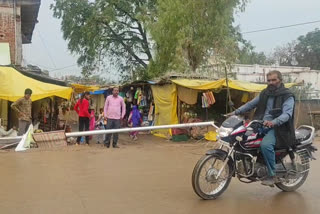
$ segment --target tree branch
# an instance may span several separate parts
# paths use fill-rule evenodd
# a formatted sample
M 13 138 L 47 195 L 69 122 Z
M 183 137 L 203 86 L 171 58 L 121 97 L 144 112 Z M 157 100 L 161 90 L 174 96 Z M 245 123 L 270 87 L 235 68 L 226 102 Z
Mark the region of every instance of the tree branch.
M 134 27 L 129 24 L 128 23 L 117 20 L 114 20 L 117 22 L 121 24 L 125 25 L 129 28 L 131 29 L 138 30 L 138 27 Z
M 147 64 L 135 54 L 133 50 L 128 45 L 123 42 L 123 38 L 116 33 L 108 23 L 102 23 L 105 24 L 107 26 L 113 35 L 117 40 L 130 55 L 140 64 L 145 68 L 147 68 Z
M 132 31 L 124 31 L 120 33 L 119 32 L 118 36 L 121 36 L 125 34 L 130 34 L 131 33 L 139 36 L 143 36 L 138 32 Z
M 144 31 L 142 26 L 139 20 L 134 17 L 128 12 L 121 8 L 116 4 L 113 4 L 116 9 L 121 12 L 128 16 L 131 19 L 136 22 L 138 26 L 138 30 L 140 33 L 142 37 L 142 40 L 140 42 L 149 60 L 152 60 L 152 55 L 150 51 L 149 45 L 148 44 L 148 40 L 146 34 L 146 32 Z
M 140 22 L 138 22 L 138 26 L 141 36 L 142 34 L 143 42 L 142 40 L 141 44 L 145 52 L 148 57 L 149 61 L 152 60 L 152 57 L 148 43 L 148 38 L 147 40 L 146 32 L 144 31 L 142 26 Z
M 136 22 L 138 22 L 138 20 L 131 15 L 131 14 L 119 7 L 117 6 L 119 5 L 113 4 L 116 9 L 121 12 L 128 16 L 129 18 Z

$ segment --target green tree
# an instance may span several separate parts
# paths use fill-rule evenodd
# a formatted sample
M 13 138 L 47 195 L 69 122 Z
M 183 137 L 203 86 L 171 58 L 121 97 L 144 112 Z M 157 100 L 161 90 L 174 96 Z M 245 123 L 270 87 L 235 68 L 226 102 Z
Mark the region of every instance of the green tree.
M 297 61 L 299 66 L 309 67 L 312 69 L 320 69 L 320 31 L 319 29 L 315 29 L 315 30 L 308 33 L 304 36 L 302 36 L 298 37 L 297 42 L 297 43 L 294 49 L 295 51 L 295 57 Z
M 228 1 L 220 0 L 211 1 L 205 0 L 158 0 L 158 6 L 154 17 L 157 17 L 155 21 L 150 23 L 151 35 L 155 42 L 155 56 L 154 61 L 150 67 L 150 72 L 159 74 L 170 70 L 179 71 L 189 70 L 193 72 L 210 57 L 221 58 L 225 61 L 230 62 L 236 58 L 237 42 L 239 34 L 232 24 L 234 20 L 234 14 L 237 9 L 243 9 L 247 0 L 232 0 Z
M 85 76 L 81 76 L 69 75 L 71 76 L 66 76 L 65 79 L 67 81 L 70 83 L 76 83 L 88 85 L 104 85 L 113 83 L 113 82 L 106 80 L 108 79 L 102 78 L 98 75 Z
M 242 47 L 239 48 L 239 55 L 236 62 L 240 64 L 255 64 L 266 65 L 272 63 L 269 59 L 265 54 L 264 52 L 257 52 L 254 50 L 254 46 L 249 42 L 245 41 L 243 41 Z
M 286 66 L 294 66 L 309 67 L 312 69 L 320 69 L 320 29 L 316 29 L 308 33 L 304 36 L 301 36 L 296 40 L 286 44 L 287 45 L 280 46 L 276 48 L 272 55 L 272 60 L 277 61 L 279 65 Z
M 278 62 L 280 66 L 293 66 L 297 65 L 298 62 L 296 62 L 296 53 L 295 48 L 297 43 L 295 42 L 297 41 L 293 41 L 289 43 L 288 43 L 285 45 L 276 47 L 271 57 L 274 62 Z
M 150 78 L 160 76 L 169 70 L 180 71 L 189 70 L 194 71 L 210 57 L 221 59 L 225 62 L 230 63 L 236 59 L 240 35 L 236 28 L 232 26 L 234 20 L 233 16 L 238 9 L 243 9 L 247 0 L 217 0 L 213 1 L 203 0 L 56 0 L 51 6 L 54 12 L 54 17 L 61 19 L 64 38 L 68 41 L 68 48 L 74 53 L 79 55 L 78 63 L 83 67 L 83 74 L 89 76 L 97 66 L 103 66 L 106 61 L 110 59 L 119 70 L 131 75 L 146 78 Z
M 138 70 L 146 70 L 149 62 L 152 58 L 150 46 L 150 40 L 144 23 L 150 11 L 154 9 L 156 0 L 97 0 L 93 1 L 87 0 L 56 0 L 51 6 L 54 13 L 54 17 L 62 19 L 61 27 L 64 37 L 68 42 L 68 47 L 71 52 L 79 55 L 78 63 L 83 67 L 83 75 L 90 75 L 94 69 L 98 66 L 102 67 L 107 60 L 111 60 L 116 67 L 121 71 Z

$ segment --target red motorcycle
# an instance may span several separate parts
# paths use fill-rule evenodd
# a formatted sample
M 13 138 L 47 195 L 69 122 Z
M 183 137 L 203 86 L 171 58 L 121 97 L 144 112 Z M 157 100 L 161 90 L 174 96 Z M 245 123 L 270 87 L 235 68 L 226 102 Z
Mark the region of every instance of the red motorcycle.
M 192 182 L 193 188 L 196 194 L 203 199 L 215 199 L 225 191 L 230 183 L 232 177 L 237 177 L 241 182 L 250 183 L 260 181 L 269 175 L 262 155 L 259 148 L 262 140 L 268 128 L 263 126 L 263 121 L 253 120 L 249 124 L 245 125 L 242 117 L 236 116 L 231 116 L 225 120 L 217 131 L 220 145 L 219 149 L 214 149 L 207 151 L 205 155 L 198 161 L 194 168 L 192 176 Z M 295 130 L 296 140 L 294 146 L 284 149 L 275 148 L 276 158 L 276 181 L 275 185 L 283 191 L 294 191 L 300 187 L 304 183 L 307 178 L 310 167 L 310 160 L 315 159 L 312 153 L 318 150 L 312 144 L 315 134 L 315 129 L 310 126 L 302 125 Z

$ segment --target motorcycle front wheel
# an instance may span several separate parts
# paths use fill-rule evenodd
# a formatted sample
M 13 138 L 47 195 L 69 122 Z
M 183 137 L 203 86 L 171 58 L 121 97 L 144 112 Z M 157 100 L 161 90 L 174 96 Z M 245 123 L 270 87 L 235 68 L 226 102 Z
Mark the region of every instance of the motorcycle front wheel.
M 233 167 L 230 161 L 225 166 L 222 172 L 217 179 L 216 176 L 222 167 L 225 160 L 222 160 L 218 157 L 207 155 L 205 155 L 198 161 L 194 168 L 192 176 L 192 185 L 195 192 L 199 197 L 206 200 L 215 199 L 219 196 L 226 190 L 230 183 L 232 176 L 232 171 Z

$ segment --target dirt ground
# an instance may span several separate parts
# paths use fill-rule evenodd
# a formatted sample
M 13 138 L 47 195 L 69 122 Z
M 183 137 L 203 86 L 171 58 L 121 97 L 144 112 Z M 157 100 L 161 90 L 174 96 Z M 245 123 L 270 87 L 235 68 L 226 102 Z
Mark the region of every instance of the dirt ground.
M 306 182 L 297 192 L 285 193 L 276 188 L 264 187 L 258 183 L 248 184 L 240 183 L 237 179 L 233 179 L 227 191 L 217 200 L 205 201 L 200 199 L 193 191 L 191 183 L 191 176 L 194 165 L 203 154 L 214 145 L 205 141 L 195 142 L 176 143 L 147 135 L 143 136 L 136 142 L 131 142 L 126 135 L 121 135 L 119 143 L 120 149 L 111 148 L 107 149 L 97 144 L 76 146 L 69 146 L 61 150 L 49 151 L 42 151 L 33 149 L 26 152 L 18 153 L 12 151 L 0 152 L 0 209 L 3 214 L 16 213 L 32 214 L 71 213 L 81 214 L 88 213 L 117 213 L 122 214 L 159 213 L 193 213 L 262 213 L 318 214 L 320 209 L 320 171 L 319 160 L 312 162 L 309 176 Z M 315 144 L 320 149 L 320 144 L 318 140 Z

